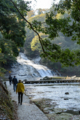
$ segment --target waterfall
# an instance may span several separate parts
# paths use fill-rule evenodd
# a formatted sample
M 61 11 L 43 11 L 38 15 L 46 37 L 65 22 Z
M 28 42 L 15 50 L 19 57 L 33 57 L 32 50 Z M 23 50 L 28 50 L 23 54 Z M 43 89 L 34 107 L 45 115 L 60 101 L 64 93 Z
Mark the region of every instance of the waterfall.
M 40 58 L 38 58 L 34 60 L 30 60 L 27 58 L 28 57 L 23 54 L 25 53 L 19 53 L 19 56 L 17 58 L 17 63 L 12 66 L 12 76 L 14 76 L 15 75 L 18 79 L 19 81 L 19 79 L 24 80 L 24 79 L 31 80 L 36 80 L 40 78 L 42 78 L 48 76 L 49 77 L 56 76 L 58 75 L 54 72 L 53 74 L 50 69 L 45 66 L 41 65 L 40 66 L 39 60 L 40 62 Z

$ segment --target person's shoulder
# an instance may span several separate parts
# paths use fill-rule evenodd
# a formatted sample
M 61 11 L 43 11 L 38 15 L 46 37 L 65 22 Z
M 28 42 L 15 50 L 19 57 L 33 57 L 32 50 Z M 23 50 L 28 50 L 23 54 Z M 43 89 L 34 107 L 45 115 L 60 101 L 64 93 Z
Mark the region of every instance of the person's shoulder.
M 25 85 L 23 83 L 20 84 Z
M 22 81 L 21 84 L 23 84 Z

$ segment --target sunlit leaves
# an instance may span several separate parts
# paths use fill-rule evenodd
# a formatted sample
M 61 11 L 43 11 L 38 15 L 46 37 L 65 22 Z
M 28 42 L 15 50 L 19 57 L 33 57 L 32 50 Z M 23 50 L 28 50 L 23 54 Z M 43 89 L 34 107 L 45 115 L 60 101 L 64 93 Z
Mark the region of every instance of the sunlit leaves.
M 21 14 L 24 14 L 22 15 L 26 16 L 28 11 L 30 11 L 30 6 L 28 5 L 32 2 L 27 1 L 27 2 L 23 0 L 18 0 L 18 9 L 20 10 Z
M 39 53 L 42 52 L 41 45 L 38 39 L 38 36 L 36 36 L 32 39 L 31 46 L 32 51 L 39 51 Z M 43 45 L 44 43 L 43 42 L 44 40 L 47 36 L 45 34 L 41 33 L 39 35 L 44 39 L 41 40 L 42 42 Z

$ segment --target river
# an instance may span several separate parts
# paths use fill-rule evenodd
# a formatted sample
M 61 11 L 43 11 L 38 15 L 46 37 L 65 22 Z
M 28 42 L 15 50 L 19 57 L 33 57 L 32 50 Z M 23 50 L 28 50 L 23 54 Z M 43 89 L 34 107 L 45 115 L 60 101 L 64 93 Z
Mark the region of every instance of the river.
M 52 102 L 49 104 L 53 104 L 53 102 L 56 102 L 56 106 L 54 107 L 59 108 L 64 108 L 66 110 L 80 111 L 80 84 L 66 84 L 68 85 L 64 84 L 42 84 L 38 85 L 34 84 L 36 85 L 25 85 L 26 90 L 26 94 L 30 96 L 32 100 L 33 99 L 40 99 L 42 98 L 51 99 Z M 68 94 L 64 94 L 67 92 L 68 92 Z

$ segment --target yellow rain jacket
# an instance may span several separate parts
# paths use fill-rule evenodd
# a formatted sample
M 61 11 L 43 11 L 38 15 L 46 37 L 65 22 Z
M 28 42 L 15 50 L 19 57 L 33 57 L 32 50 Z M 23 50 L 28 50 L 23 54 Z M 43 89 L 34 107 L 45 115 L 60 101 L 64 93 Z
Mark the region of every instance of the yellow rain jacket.
M 20 92 L 24 93 L 25 88 L 23 83 L 21 82 L 17 84 L 16 94 L 18 92 Z

